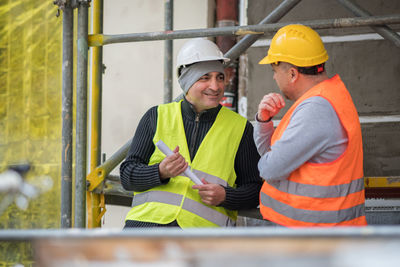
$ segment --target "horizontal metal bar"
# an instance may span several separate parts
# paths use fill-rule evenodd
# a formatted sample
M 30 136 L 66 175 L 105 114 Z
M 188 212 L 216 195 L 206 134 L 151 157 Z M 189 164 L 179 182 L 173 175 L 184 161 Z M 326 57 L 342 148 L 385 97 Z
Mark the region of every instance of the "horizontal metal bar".
M 183 239 L 200 238 L 218 238 L 222 237 L 227 238 L 243 237 L 256 239 L 265 238 L 324 238 L 328 237 L 333 238 L 358 238 L 362 239 L 373 238 L 379 238 L 396 239 L 400 238 L 400 227 L 392 226 L 370 226 L 366 227 L 349 227 L 327 228 L 310 228 L 290 229 L 282 227 L 276 228 L 263 227 L 231 228 L 196 228 L 182 230 L 174 228 L 135 228 L 127 230 L 111 229 L 67 229 L 63 230 L 55 229 L 43 229 L 21 230 L 16 229 L 10 230 L 0 230 L 0 241 L 32 241 L 42 239 L 61 239 L 70 240 L 107 239 L 118 238 L 122 239 L 139 238 L 179 238 Z
M 208 37 L 230 35 L 263 34 L 277 31 L 280 28 L 286 25 L 294 23 L 300 23 L 315 29 L 338 28 L 356 27 L 376 25 L 395 24 L 400 23 L 400 14 L 396 14 L 394 15 L 376 16 L 352 18 L 345 18 L 331 19 L 315 20 L 288 22 L 282 23 L 264 24 L 244 26 L 224 27 L 199 29 L 164 32 L 154 32 L 110 35 L 105 35 L 99 34 L 89 35 L 89 46 L 101 46 L 116 43 L 130 42 L 149 41 L 162 40 L 181 39 L 199 37 Z
M 393 210 L 399 210 L 400 206 L 400 199 L 366 199 L 366 208 L 371 209 L 381 207 L 393 207 Z
M 400 176 L 391 176 L 387 177 L 365 177 L 365 187 L 368 188 L 400 188 Z
M 364 124 L 369 123 L 379 123 L 396 122 L 400 122 L 400 115 L 386 115 L 384 116 L 361 116 L 359 117 L 360 121 L 360 123 Z

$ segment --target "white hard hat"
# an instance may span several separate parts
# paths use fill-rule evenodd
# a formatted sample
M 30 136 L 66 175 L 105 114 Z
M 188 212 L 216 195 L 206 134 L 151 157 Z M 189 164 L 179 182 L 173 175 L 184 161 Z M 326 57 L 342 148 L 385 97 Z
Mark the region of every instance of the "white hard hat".
M 180 50 L 177 57 L 177 72 L 178 78 L 180 74 L 179 71 L 182 66 L 189 65 L 197 62 L 217 60 L 221 60 L 227 62 L 231 59 L 225 58 L 223 54 L 216 44 L 206 39 L 200 38 L 195 38 L 185 43 Z

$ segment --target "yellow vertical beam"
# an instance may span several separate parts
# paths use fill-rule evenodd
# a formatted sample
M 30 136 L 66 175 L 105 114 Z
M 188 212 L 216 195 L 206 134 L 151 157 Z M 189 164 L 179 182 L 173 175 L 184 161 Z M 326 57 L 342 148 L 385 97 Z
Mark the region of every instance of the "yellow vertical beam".
M 91 47 L 92 52 L 91 55 L 91 99 L 90 97 L 91 115 L 90 152 L 89 167 L 91 172 L 100 164 L 101 146 L 101 112 L 102 104 L 101 106 L 102 98 L 102 71 L 103 67 L 102 56 L 102 46 L 98 47 Z M 101 223 L 102 207 L 104 211 L 104 195 L 97 194 L 87 191 L 88 223 L 88 228 L 100 227 Z M 94 0 L 92 3 L 92 34 L 102 33 L 103 29 L 103 0 Z

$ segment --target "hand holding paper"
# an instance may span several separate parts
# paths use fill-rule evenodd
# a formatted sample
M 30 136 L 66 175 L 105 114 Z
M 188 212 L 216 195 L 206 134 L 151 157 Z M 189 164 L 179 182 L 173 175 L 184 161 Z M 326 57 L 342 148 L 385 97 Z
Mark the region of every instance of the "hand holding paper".
M 156 144 L 156 145 L 160 150 L 162 152 L 167 156 L 169 156 L 173 155 L 173 151 L 161 140 L 159 140 Z M 183 173 L 184 175 L 188 177 L 196 184 L 201 185 L 203 184 L 201 180 L 191 171 L 189 167 L 187 167 L 187 168 Z

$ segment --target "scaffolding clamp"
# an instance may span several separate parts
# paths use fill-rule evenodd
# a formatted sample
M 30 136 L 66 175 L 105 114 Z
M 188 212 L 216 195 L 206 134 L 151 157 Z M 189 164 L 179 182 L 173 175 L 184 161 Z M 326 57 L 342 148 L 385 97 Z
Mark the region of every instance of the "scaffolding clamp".
M 96 168 L 87 175 L 87 191 L 89 191 L 91 192 L 95 189 L 104 181 L 106 176 L 106 172 L 104 168 L 101 166 L 100 166 Z
M 58 6 L 56 17 L 59 17 L 60 13 L 60 9 L 63 12 L 66 7 L 74 9 L 78 7 L 79 5 L 83 5 L 89 7 L 90 5 L 91 0 L 54 0 L 53 3 L 53 4 Z
M 89 7 L 90 5 L 91 0 L 74 0 L 78 2 L 77 5 L 81 5 L 84 6 Z

